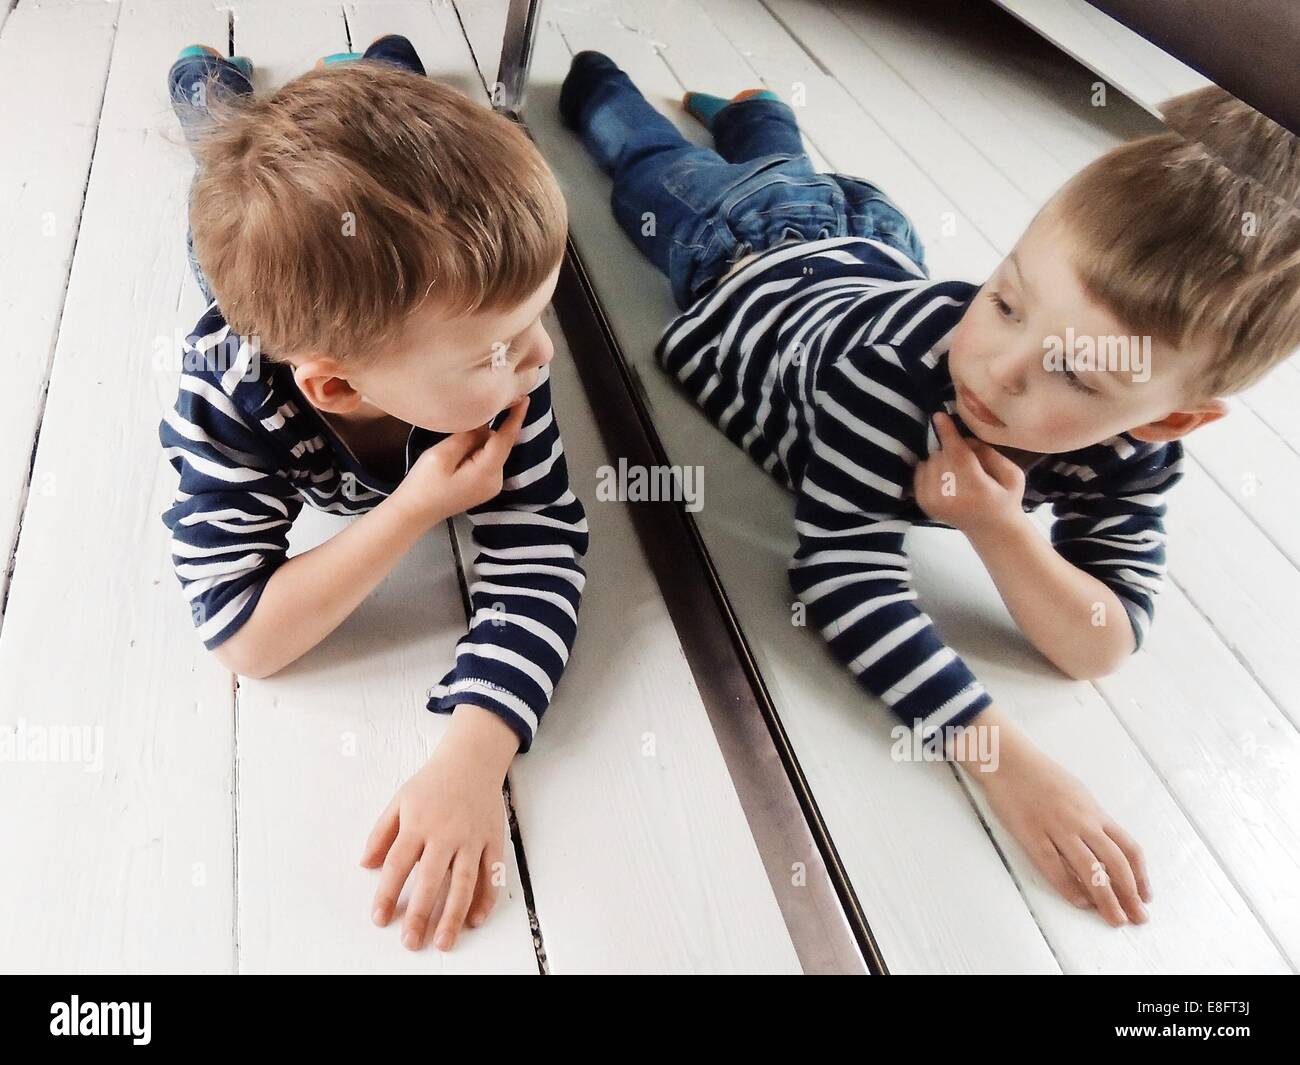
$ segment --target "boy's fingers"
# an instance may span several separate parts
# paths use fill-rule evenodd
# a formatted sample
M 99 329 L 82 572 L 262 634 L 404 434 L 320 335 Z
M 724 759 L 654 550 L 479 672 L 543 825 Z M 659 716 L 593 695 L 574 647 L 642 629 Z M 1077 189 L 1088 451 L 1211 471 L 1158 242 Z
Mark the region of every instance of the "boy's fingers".
M 530 395 L 525 395 L 510 408 L 510 413 L 495 433 L 496 439 L 507 438 L 512 446 L 522 427 L 530 402 Z
M 469 912 L 468 921 L 471 927 L 476 927 L 484 921 L 495 905 L 499 889 L 497 882 L 498 874 L 503 868 L 501 846 L 493 841 L 484 849 L 480 863 L 479 873 L 475 896 Z
M 933 416 L 933 423 L 942 449 L 946 451 L 950 449 L 957 451 L 967 450 L 969 446 L 952 419 L 947 413 L 940 411 Z
M 1147 916 L 1140 899 L 1137 884 L 1127 858 L 1115 842 L 1106 834 L 1099 829 L 1086 835 L 1085 841 L 1094 854 L 1104 863 L 1118 899 L 1129 919 L 1135 923 L 1145 922 Z
M 493 432 L 484 450 L 486 460 L 494 466 L 503 465 L 509 453 L 514 446 L 522 426 L 530 398 L 526 396 L 511 406 L 509 415 L 499 428 Z
M 462 849 L 456 856 L 452 865 L 450 884 L 447 899 L 434 938 L 434 944 L 438 949 L 446 951 L 452 948 L 464 922 L 465 916 L 474 897 L 475 885 L 478 878 L 481 852 L 475 853 L 471 850 Z
M 1067 867 L 1060 854 L 1049 840 L 1045 840 L 1043 847 L 1031 854 L 1034 863 L 1060 895 L 1079 908 L 1089 908 L 1091 904 L 1087 895 L 1080 886 L 1075 876 Z
M 940 443 L 942 457 L 941 461 L 945 468 L 960 476 L 980 476 L 983 471 L 980 463 L 969 441 L 963 437 L 950 417 L 941 411 L 933 416 L 933 421 Z
M 448 450 L 447 458 L 453 470 L 459 468 L 489 441 L 490 431 L 485 427 L 478 427 L 474 429 L 456 433 L 439 443 L 439 447 L 446 446 Z
M 377 890 L 372 908 L 372 918 L 377 925 L 386 925 L 391 918 L 394 908 L 411 870 L 419 859 L 423 844 L 419 839 L 405 839 L 399 834 L 397 841 L 389 850 L 381 874 L 380 885 Z
M 1018 487 L 1021 471 L 1018 465 L 991 445 L 983 441 L 972 440 L 967 443 L 972 446 L 983 469 L 1003 488 L 1013 490 Z
M 396 795 L 380 816 L 367 838 L 360 863 L 363 867 L 372 868 L 380 862 L 391 846 L 397 835 L 399 828 L 399 814 L 400 804 Z
M 1106 822 L 1103 826 L 1103 831 L 1115 841 L 1128 859 L 1136 879 L 1138 891 L 1143 901 L 1149 904 L 1153 897 L 1143 851 L 1134 839 L 1121 827 L 1111 822 Z
M 435 850 L 427 846 L 421 857 L 403 922 L 402 942 L 408 949 L 417 950 L 423 945 L 429 921 L 435 909 L 446 874 L 451 855 L 448 850 Z
M 479 428 L 450 434 L 430 449 L 435 451 L 448 469 L 455 470 L 475 451 L 481 447 L 486 437 L 484 429 Z
M 1058 849 L 1083 886 L 1090 894 L 1098 910 L 1106 921 L 1116 928 L 1126 923 L 1127 919 L 1114 891 L 1105 866 L 1077 834 L 1057 842 Z

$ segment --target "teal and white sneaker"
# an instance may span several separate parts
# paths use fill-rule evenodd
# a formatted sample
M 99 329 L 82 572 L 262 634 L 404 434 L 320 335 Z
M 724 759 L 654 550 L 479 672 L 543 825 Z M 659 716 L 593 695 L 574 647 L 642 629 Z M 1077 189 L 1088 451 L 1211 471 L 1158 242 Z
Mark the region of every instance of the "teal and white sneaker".
M 196 44 L 183 48 L 178 55 L 178 59 L 206 54 L 214 56 L 236 67 L 251 84 L 253 79 L 254 66 L 250 58 L 243 56 L 226 57 L 216 49 L 206 45 Z

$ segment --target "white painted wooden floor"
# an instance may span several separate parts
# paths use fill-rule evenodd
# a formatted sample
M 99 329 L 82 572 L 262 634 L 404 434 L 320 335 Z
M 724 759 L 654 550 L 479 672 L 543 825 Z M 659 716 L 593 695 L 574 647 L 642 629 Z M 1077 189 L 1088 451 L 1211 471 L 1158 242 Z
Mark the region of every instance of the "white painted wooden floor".
M 376 876 L 355 864 L 366 832 L 393 790 L 437 742 L 445 720 L 423 710 L 425 690 L 445 669 L 464 617 L 449 538 L 432 534 L 330 639 L 278 677 L 238 683 L 200 647 L 171 571 L 162 514 L 175 481 L 158 448 L 156 422 L 175 397 L 172 353 L 203 307 L 185 264 L 183 215 L 191 165 L 165 99 L 164 73 L 181 45 L 204 41 L 253 56 L 263 92 L 308 68 L 316 57 L 394 30 L 413 39 L 431 73 L 480 96 L 495 77 L 506 0 L 0 0 L 0 361 L 0 536 L 9 565 L 0 576 L 0 724 L 17 750 L 47 729 L 88 728 L 90 757 L 0 762 L 0 970 L 92 972 L 793 972 L 801 967 L 765 871 L 792 859 L 759 854 L 661 596 L 634 536 L 627 504 L 595 502 L 595 469 L 609 460 L 557 325 L 553 383 L 575 490 L 586 504 L 593 533 L 580 642 L 534 749 L 511 769 L 510 792 L 529 895 L 517 870 L 490 920 L 447 953 L 409 953 L 367 917 Z M 706 465 L 707 505 L 696 517 L 887 964 L 893 972 L 1291 971 L 1300 957 L 1300 682 L 1292 665 L 1300 639 L 1299 370 L 1286 366 L 1191 442 L 1194 461 L 1170 508 L 1172 574 L 1147 648 L 1114 677 L 1093 685 L 1056 677 L 1016 633 L 989 579 L 957 533 L 915 537 L 925 608 L 1032 737 L 1079 775 L 1148 851 L 1156 894 L 1149 925 L 1116 931 L 1058 900 L 947 767 L 891 761 L 888 718 L 789 617 L 784 565 L 793 544 L 789 498 L 698 414 L 652 363 L 652 344 L 673 310 L 666 283 L 613 226 L 606 182 L 558 120 L 554 101 L 571 52 L 594 47 L 611 54 L 695 141 L 706 135 L 675 106 L 682 89 L 808 88 L 801 120 L 817 162 L 881 183 L 918 221 L 935 274 L 982 279 L 1065 176 L 1121 138 L 1154 128 L 1154 102 L 1189 82 L 1076 0 L 1005 0 L 1005 6 L 1062 44 L 1060 51 L 997 10 L 950 20 L 963 5 L 789 0 L 546 0 L 524 117 L 569 194 L 574 235 L 674 462 Z M 306 511 L 293 536 L 296 550 L 334 534 L 343 520 Z M 1068 56 L 1080 57 L 1117 85 L 1105 109 L 1088 106 L 1094 76 Z M 945 211 L 959 220 L 952 237 L 939 233 Z

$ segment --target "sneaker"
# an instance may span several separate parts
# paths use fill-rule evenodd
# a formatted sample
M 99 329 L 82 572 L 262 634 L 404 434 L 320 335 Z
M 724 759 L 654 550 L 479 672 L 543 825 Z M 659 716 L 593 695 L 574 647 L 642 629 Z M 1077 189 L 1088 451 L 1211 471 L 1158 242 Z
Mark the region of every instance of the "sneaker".
M 245 56 L 238 56 L 226 57 L 216 49 L 206 45 L 196 44 L 183 48 L 178 55 L 178 59 L 206 54 L 213 56 L 236 67 L 251 84 L 253 79 L 254 66 L 251 60 Z

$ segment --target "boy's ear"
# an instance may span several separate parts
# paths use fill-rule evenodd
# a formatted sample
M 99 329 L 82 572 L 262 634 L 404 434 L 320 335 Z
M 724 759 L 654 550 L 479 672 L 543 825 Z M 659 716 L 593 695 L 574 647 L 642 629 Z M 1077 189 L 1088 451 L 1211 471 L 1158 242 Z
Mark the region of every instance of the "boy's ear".
M 1174 411 L 1160 419 L 1129 430 L 1129 435 L 1147 442 L 1157 442 L 1174 440 L 1184 436 L 1199 427 L 1218 420 L 1228 413 L 1228 406 L 1223 400 L 1215 398 L 1207 401 L 1205 405 L 1196 409 Z
M 344 414 L 355 410 L 364 399 L 362 393 L 355 389 L 345 377 L 339 376 L 340 366 L 336 361 L 327 357 L 310 357 L 295 364 L 293 377 L 300 390 L 313 406 L 326 412 Z

